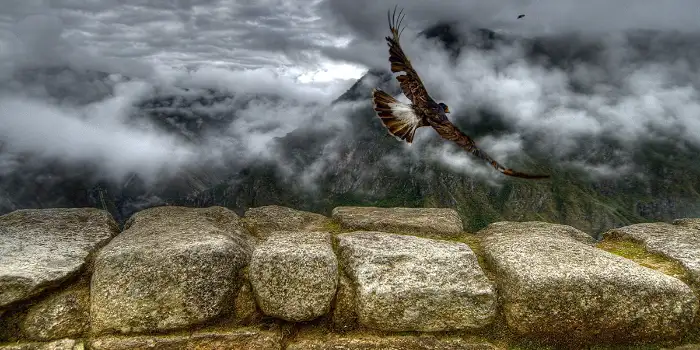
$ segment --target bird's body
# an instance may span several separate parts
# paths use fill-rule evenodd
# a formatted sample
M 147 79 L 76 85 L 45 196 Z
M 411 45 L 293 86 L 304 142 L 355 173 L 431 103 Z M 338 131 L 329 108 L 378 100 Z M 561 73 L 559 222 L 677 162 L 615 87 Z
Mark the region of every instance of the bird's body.
M 454 142 L 465 150 L 486 161 L 499 171 L 506 175 L 533 179 L 548 178 L 548 175 L 532 175 L 512 170 L 504 167 L 478 148 L 473 140 L 451 123 L 445 114 L 450 112 L 448 106 L 441 102 L 437 102 L 429 95 L 420 78 L 399 44 L 400 31 L 399 30 L 403 17 L 400 12 L 397 19 L 395 7 L 393 15 L 388 18 L 392 35 L 385 38 L 389 47 L 389 58 L 392 73 L 402 72 L 406 74 L 396 76 L 403 93 L 413 103 L 409 104 L 402 103 L 384 91 L 374 88 L 372 96 L 375 112 L 391 134 L 408 143 L 412 143 L 416 130 L 424 126 L 431 126 L 442 138 Z

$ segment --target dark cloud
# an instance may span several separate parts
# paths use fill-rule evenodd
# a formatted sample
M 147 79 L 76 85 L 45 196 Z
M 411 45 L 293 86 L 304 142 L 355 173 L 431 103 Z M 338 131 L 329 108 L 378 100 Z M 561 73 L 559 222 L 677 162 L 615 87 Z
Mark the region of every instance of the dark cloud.
M 228 162 L 245 163 L 246 159 L 273 159 L 277 156 L 270 148 L 271 141 L 315 120 L 316 126 L 341 124 L 344 119 L 333 110 L 325 111 L 324 107 L 347 88 L 349 82 L 322 78 L 323 74 L 333 67 L 316 55 L 305 52 L 327 38 L 315 28 L 319 22 L 306 7 L 284 2 L 185 1 L 112 1 L 90 2 L 62 1 L 13 2 L 12 11 L 1 12 L 0 61 L 0 125 L 0 157 L 4 175 L 21 167 L 28 157 L 58 161 L 73 166 L 90 165 L 118 183 L 136 173 L 147 181 L 175 176 L 182 171 L 217 166 Z M 165 95 L 188 103 L 159 108 L 164 115 L 180 115 L 183 123 L 202 123 L 198 116 L 229 116 L 233 121 L 214 136 L 193 142 L 163 130 L 158 120 L 147 116 L 150 110 L 137 107 L 145 100 Z M 200 105 L 197 98 L 211 90 L 231 97 L 212 105 Z M 185 132 L 183 124 L 177 124 L 174 129 Z
M 335 61 L 345 61 L 367 68 L 388 69 L 386 9 L 393 8 L 394 2 L 361 0 L 289 1 L 116 1 L 13 1 L 0 12 L 0 91 L 0 163 L 5 173 L 27 154 L 79 164 L 87 163 L 120 180 L 135 172 L 148 179 L 207 166 L 235 166 L 262 159 L 276 163 L 288 176 L 298 169 L 293 160 L 274 149 L 275 140 L 299 129 L 313 129 L 326 136 L 316 149 L 319 155 L 306 169 L 300 183 L 313 187 L 316 179 L 340 159 L 351 138 L 368 136 L 333 132 L 366 121 L 346 118 L 368 111 L 369 100 L 330 105 L 356 78 Z M 451 0 L 438 2 L 404 1 L 407 28 L 401 42 L 432 96 L 450 105 L 451 119 L 475 136 L 483 149 L 507 166 L 534 153 L 606 176 L 619 175 L 634 168 L 628 156 L 639 140 L 674 138 L 700 145 L 697 134 L 700 106 L 697 46 L 693 31 L 700 29 L 692 17 L 695 2 L 622 1 L 613 3 L 552 0 L 510 1 Z M 422 128 L 411 146 L 400 144 L 383 158 L 397 170 L 418 159 L 431 159 L 453 170 L 489 180 L 501 178 L 492 169 L 448 143 L 430 143 L 437 136 L 428 128 Z M 527 41 L 498 44 L 490 50 L 464 49 L 455 57 L 439 45 L 416 34 L 439 21 L 461 21 L 455 29 L 463 36 L 480 26 L 502 30 L 543 44 L 540 48 Z M 172 127 L 184 131 L 189 124 L 203 123 L 199 115 L 231 117 L 227 125 L 195 142 L 166 132 L 134 105 L 160 94 L 173 94 L 173 100 L 188 102 L 151 108 L 166 114 L 183 116 Z M 17 72 L 46 67 L 68 67 L 71 73 L 39 74 L 35 80 L 19 79 Z M 614 139 L 621 147 L 602 162 L 596 159 L 601 138 Z M 209 88 L 230 96 L 208 106 L 197 102 L 197 96 Z M 618 30 L 632 28 L 685 31 L 691 34 L 660 33 L 627 35 Z M 555 50 L 547 62 L 532 59 L 535 50 Z M 107 74 L 85 78 L 78 72 L 97 70 Z M 374 84 L 369 83 L 361 87 L 366 93 Z
M 491 125 L 506 125 L 506 131 L 479 131 L 479 142 L 487 152 L 507 164 L 528 154 L 544 154 L 562 164 L 589 170 L 597 176 L 620 176 L 636 170 L 631 155 L 646 141 L 674 140 L 700 146 L 700 139 L 692 131 L 698 127 L 697 113 L 700 106 L 700 81 L 698 76 L 700 25 L 693 14 L 699 5 L 692 1 L 655 2 L 651 1 L 576 1 L 546 0 L 520 1 L 450 1 L 437 2 L 403 1 L 398 4 L 406 14 L 402 45 L 433 97 L 445 101 L 453 112 L 450 118 L 472 135 L 489 122 L 484 120 L 483 110 L 494 120 Z M 388 1 L 357 1 L 326 0 L 321 7 L 327 17 L 336 19 L 335 33 L 352 33 L 354 39 L 345 47 L 328 47 L 321 50 L 328 58 L 357 63 L 373 68 L 388 69 L 387 50 L 384 37 L 389 34 L 386 14 L 396 3 Z M 454 33 L 472 43 L 476 40 L 475 29 L 486 28 L 519 39 L 513 42 L 498 42 L 489 50 L 463 48 L 458 56 L 450 56 L 442 47 L 416 34 L 437 23 L 452 23 Z M 429 151 L 445 164 L 479 177 L 481 169 L 469 156 L 449 145 Z M 603 148 L 604 140 L 613 140 L 619 148 L 613 153 Z M 415 144 L 421 144 L 429 131 L 420 129 Z M 521 12 L 527 15 L 521 19 L 516 18 Z
M 10 32 L 26 17 L 32 15 L 42 15 L 51 20 L 61 22 L 63 39 L 74 46 L 86 48 L 105 57 L 145 58 L 168 65 L 209 65 L 213 63 L 231 67 L 244 68 L 270 65 L 294 67 L 303 64 L 311 66 L 319 63 L 320 57 L 314 51 L 318 46 L 336 40 L 323 29 L 327 24 L 324 18 L 317 15 L 317 3 L 311 0 L 293 1 L 246 1 L 212 0 L 147 1 L 131 0 L 76 1 L 70 0 L 44 1 L 25 1 L 9 0 L 10 4 L 0 11 L 0 27 Z
M 335 18 L 344 30 L 350 30 L 362 39 L 371 40 L 386 34 L 386 11 L 397 5 L 403 9 L 407 16 L 406 26 L 415 32 L 439 21 L 458 21 L 473 26 L 508 29 L 520 33 L 547 33 L 551 34 L 570 31 L 602 33 L 627 29 L 648 29 L 694 31 L 700 30 L 700 23 L 696 18 L 695 12 L 700 6 L 692 0 L 678 0 L 663 2 L 648 0 L 624 0 L 613 2 L 602 0 L 583 1 L 567 0 L 498 0 L 490 1 L 468 0 L 444 0 L 436 2 L 428 2 L 417 0 L 397 1 L 386 1 L 362 0 L 350 2 L 339 0 L 326 0 L 323 4 L 324 15 Z M 520 19 L 516 17 L 522 13 L 526 14 L 525 18 Z

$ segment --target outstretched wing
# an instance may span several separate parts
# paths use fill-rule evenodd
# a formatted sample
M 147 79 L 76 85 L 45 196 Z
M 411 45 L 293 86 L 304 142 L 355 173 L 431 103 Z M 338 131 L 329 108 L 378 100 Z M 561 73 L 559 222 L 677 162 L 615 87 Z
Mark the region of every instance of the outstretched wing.
M 388 36 L 385 38 L 389 47 L 389 60 L 391 64 L 391 71 L 395 73 L 400 72 L 407 73 L 396 77 L 404 94 L 411 100 L 414 105 L 419 106 L 427 107 L 431 99 L 419 76 L 413 68 L 409 59 L 405 54 L 402 49 L 399 42 L 401 33 L 404 29 L 400 29 L 401 24 L 405 15 L 402 10 L 396 16 L 396 6 L 393 14 L 387 13 L 390 29 L 392 33 L 392 37 Z
M 467 135 L 462 132 L 446 118 L 439 121 L 430 119 L 429 121 L 431 125 L 437 132 L 443 138 L 454 142 L 467 151 L 487 162 L 496 169 L 502 173 L 509 176 L 531 179 L 540 179 L 549 178 L 549 175 L 538 175 L 523 173 L 507 168 L 500 164 L 475 145 L 475 142 Z

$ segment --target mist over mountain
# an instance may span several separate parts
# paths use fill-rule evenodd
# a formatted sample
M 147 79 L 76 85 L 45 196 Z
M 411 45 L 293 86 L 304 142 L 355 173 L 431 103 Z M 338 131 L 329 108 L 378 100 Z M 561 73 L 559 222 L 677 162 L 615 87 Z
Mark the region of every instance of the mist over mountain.
M 471 230 L 497 220 L 540 220 L 565 223 L 592 233 L 614 226 L 648 220 L 668 220 L 683 216 L 700 216 L 700 95 L 698 34 L 655 30 L 615 32 L 609 35 L 569 32 L 527 35 L 469 26 L 461 22 L 440 22 L 413 36 L 402 36 L 402 44 L 433 97 L 450 105 L 450 120 L 475 139 L 482 149 L 506 166 L 522 171 L 552 174 L 552 180 L 532 181 L 504 177 L 492 168 L 439 138 L 433 130 L 421 127 L 412 146 L 390 137 L 372 111 L 369 95 L 374 86 L 399 96 L 398 85 L 388 69 L 387 51 L 366 53 L 383 62 L 349 87 L 338 90 L 301 87 L 294 81 L 262 71 L 234 72 L 226 69 L 208 68 L 154 73 L 139 68 L 137 76 L 83 68 L 77 65 L 12 67 L 3 71 L 12 78 L 0 84 L 0 214 L 19 208 L 93 206 L 108 209 L 121 223 L 136 210 L 164 203 L 195 206 L 224 205 L 241 213 L 249 207 L 276 204 L 328 214 L 337 205 L 422 206 L 452 207 L 458 210 Z

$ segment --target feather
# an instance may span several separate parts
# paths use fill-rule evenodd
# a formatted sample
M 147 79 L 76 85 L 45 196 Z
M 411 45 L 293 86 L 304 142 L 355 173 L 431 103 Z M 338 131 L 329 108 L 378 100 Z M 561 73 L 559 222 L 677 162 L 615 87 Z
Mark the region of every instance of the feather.
M 399 43 L 400 36 L 402 31 L 401 24 L 405 16 L 402 11 L 396 17 L 396 6 L 392 16 L 388 11 L 387 15 L 392 35 L 385 38 L 389 47 L 389 60 L 392 73 L 402 72 L 406 74 L 395 76 L 404 94 L 413 104 L 403 104 L 385 92 L 374 88 L 372 94 L 374 109 L 381 121 L 391 134 L 411 144 L 416 131 L 419 127 L 430 125 L 444 139 L 452 141 L 471 154 L 487 162 L 504 175 L 532 179 L 538 179 L 549 178 L 549 175 L 536 175 L 519 172 L 501 165 L 480 149 L 470 137 L 461 131 L 446 118 L 445 114 L 434 108 L 438 105 L 429 95 L 418 74 L 413 68 L 409 59 L 403 51 Z
M 423 125 L 422 120 L 415 111 L 412 105 L 402 103 L 382 90 L 377 89 L 373 89 L 373 99 L 374 109 L 382 122 L 391 134 L 405 141 L 410 144 L 413 140 L 416 130 Z
M 505 167 L 493 159 L 476 145 L 474 141 L 460 130 L 452 123 L 448 119 L 440 120 L 440 121 L 429 119 L 430 124 L 443 139 L 454 142 L 462 148 L 477 157 L 487 162 L 498 171 L 508 176 L 532 179 L 545 179 L 550 177 L 549 175 L 529 174 L 513 170 Z
M 406 73 L 396 77 L 403 92 L 414 105 L 420 107 L 427 107 L 432 104 L 434 104 L 418 74 L 412 66 L 410 60 L 405 54 L 399 42 L 401 33 L 405 27 L 401 29 L 401 24 L 405 16 L 402 9 L 397 16 L 395 7 L 393 15 L 388 12 L 387 15 L 392 35 L 385 38 L 389 47 L 389 60 L 392 73 Z

